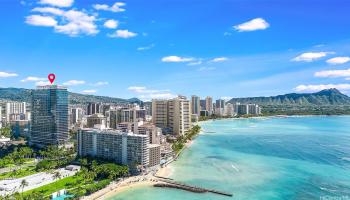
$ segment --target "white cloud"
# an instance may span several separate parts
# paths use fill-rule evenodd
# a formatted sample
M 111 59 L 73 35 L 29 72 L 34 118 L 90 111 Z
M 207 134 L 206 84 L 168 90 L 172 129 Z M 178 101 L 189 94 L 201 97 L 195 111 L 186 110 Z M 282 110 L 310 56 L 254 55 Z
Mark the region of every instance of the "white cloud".
M 34 8 L 30 11 L 35 12 L 46 13 L 56 15 L 63 15 L 64 13 L 64 11 L 60 9 L 51 7 L 37 7 L 35 8 Z
M 91 90 L 85 90 L 81 91 L 81 93 L 88 94 L 93 94 L 97 92 L 97 90 L 89 89 Z
M 34 84 L 37 86 L 43 86 L 50 85 L 52 84 L 48 81 L 39 81 Z
M 169 91 L 171 90 L 162 90 L 148 89 L 147 87 L 141 86 L 132 86 L 127 89 L 130 91 L 137 94 L 140 99 L 144 100 L 159 99 L 168 99 L 176 97 L 177 96 L 173 94 Z
M 142 47 L 138 47 L 137 50 L 140 51 L 148 50 L 154 47 L 156 45 L 152 44 L 151 45 Z
M 96 4 L 92 6 L 97 10 L 101 10 L 115 12 L 123 12 L 126 10 L 123 8 L 126 4 L 122 2 L 117 2 L 115 3 L 111 6 L 110 6 L 106 4 Z
M 107 20 L 104 24 L 104 27 L 111 29 L 113 29 L 117 28 L 119 23 L 118 22 L 117 20 L 109 19 L 111 20 Z
M 109 83 L 105 81 L 100 81 L 91 85 L 96 86 L 102 86 L 110 84 Z
M 53 27 L 57 25 L 57 22 L 53 17 L 49 16 L 33 15 L 31 15 L 26 17 L 26 23 L 34 26 L 38 26 Z
M 268 22 L 267 22 L 262 18 L 256 18 L 254 19 L 249 21 L 238 25 L 234 26 L 234 29 L 240 32 L 250 31 L 261 30 L 267 29 L 270 26 Z
M 350 77 L 350 67 L 349 69 L 343 70 L 328 70 L 316 72 L 314 75 L 317 77 L 330 77 L 334 78 L 339 77 Z
M 316 92 L 321 90 L 335 88 L 339 90 L 349 90 L 350 88 L 350 84 L 321 84 L 319 85 L 300 85 L 293 89 L 296 91 L 301 92 L 307 91 L 308 92 Z
M 211 71 L 217 69 L 214 67 L 202 67 L 197 70 L 199 71 Z
M 81 80 L 70 80 L 64 83 L 63 84 L 63 85 L 68 86 L 82 85 L 85 84 L 85 81 Z
M 75 0 L 40 0 L 39 3 L 42 4 L 47 4 L 52 6 L 63 7 L 71 7 L 73 5 L 74 1 Z
M 194 58 L 187 57 L 186 59 L 186 57 L 172 56 L 166 56 L 168 57 L 164 57 L 160 60 L 162 60 L 162 62 L 190 62 L 194 60 Z
M 18 76 L 18 74 L 14 73 L 0 72 L 0 78 L 3 78 L 14 77 Z
M 56 25 L 55 27 L 55 31 L 61 33 L 66 34 L 70 36 L 76 36 L 81 34 L 92 35 L 96 35 L 99 31 L 95 23 L 96 19 L 96 17 L 88 14 L 84 12 L 75 10 L 70 10 L 66 12 L 65 12 L 63 17 L 64 18 L 62 19 L 68 23 L 61 25 Z
M 223 62 L 228 60 L 228 58 L 224 57 L 218 57 L 213 59 L 209 62 Z
M 22 82 L 33 82 L 44 81 L 48 78 L 34 77 L 30 76 L 22 80 L 20 81 Z
M 292 61 L 296 61 L 297 62 L 301 61 L 310 62 L 317 60 L 330 54 L 334 54 L 334 52 L 307 52 L 302 54 L 301 54 L 298 56 L 292 59 Z
M 112 34 L 108 34 L 107 36 L 113 38 L 123 38 L 125 39 L 137 36 L 137 33 L 131 32 L 127 30 L 118 30 Z
M 335 58 L 328 59 L 326 62 L 333 65 L 342 64 L 346 63 L 350 61 L 350 57 L 333 57 Z
M 66 34 L 70 36 L 77 36 L 82 34 L 91 35 L 96 35 L 99 31 L 95 23 L 96 19 L 96 16 L 87 14 L 85 11 L 79 11 L 74 9 L 66 11 L 57 8 L 45 7 L 39 7 L 32 9 L 32 12 L 37 12 L 45 14 L 50 14 L 53 16 L 35 15 L 31 15 L 26 18 L 26 23 L 32 25 L 39 26 L 54 27 L 55 32 Z M 56 18 L 60 19 L 57 22 Z

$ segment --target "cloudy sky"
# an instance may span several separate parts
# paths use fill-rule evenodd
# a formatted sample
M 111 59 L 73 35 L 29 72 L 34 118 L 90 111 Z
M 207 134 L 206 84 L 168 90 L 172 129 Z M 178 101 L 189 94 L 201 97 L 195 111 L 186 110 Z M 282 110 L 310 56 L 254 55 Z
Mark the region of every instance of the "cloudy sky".
M 311 92 L 334 87 L 350 95 L 350 2 L 346 0 L 220 0 L 213 1 L 205 0 L 134 0 L 130 1 L 92 0 L 2 0 L 0 8 L 0 87 L 34 88 L 38 85 L 47 84 L 47 74 L 56 73 L 56 84 L 64 85 L 74 92 L 127 98 L 138 97 L 146 100 L 154 98 L 168 98 L 178 94 L 223 97 L 267 96 L 295 92 Z

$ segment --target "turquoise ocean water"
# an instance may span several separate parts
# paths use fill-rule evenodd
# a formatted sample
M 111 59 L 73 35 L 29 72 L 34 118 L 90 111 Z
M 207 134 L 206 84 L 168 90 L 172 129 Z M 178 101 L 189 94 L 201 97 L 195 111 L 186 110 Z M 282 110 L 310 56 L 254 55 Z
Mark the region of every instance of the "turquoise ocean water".
M 199 194 L 173 189 L 146 187 L 139 187 L 114 196 L 108 200 L 171 200 L 175 199 L 186 200 L 224 200 L 235 199 L 239 200 L 256 199 L 261 200 L 288 199 L 308 200 L 315 199 L 321 200 L 330 199 L 350 200 L 350 116 L 340 116 L 338 117 L 299 117 L 277 118 L 236 119 L 209 121 L 201 124 L 202 128 L 206 131 L 195 140 L 192 146 L 181 155 L 180 159 L 172 164 L 174 171 L 171 177 L 178 181 L 216 189 L 233 193 L 234 197 L 226 197 L 213 194 Z

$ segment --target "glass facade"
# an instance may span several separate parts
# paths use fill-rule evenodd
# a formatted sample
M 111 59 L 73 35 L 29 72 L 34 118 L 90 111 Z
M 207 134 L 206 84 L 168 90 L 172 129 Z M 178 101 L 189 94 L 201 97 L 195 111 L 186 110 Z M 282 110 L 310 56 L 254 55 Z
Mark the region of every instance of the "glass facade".
M 67 89 L 62 87 L 56 86 L 42 86 L 44 87 L 39 87 L 35 90 L 32 91 L 32 122 L 30 143 L 39 147 L 51 145 L 61 145 L 65 144 L 68 140 L 68 93 Z

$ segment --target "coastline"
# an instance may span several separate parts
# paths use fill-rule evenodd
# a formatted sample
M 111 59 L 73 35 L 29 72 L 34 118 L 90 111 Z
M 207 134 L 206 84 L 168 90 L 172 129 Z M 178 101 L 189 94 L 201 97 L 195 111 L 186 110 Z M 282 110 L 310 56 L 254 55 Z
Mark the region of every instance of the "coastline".
M 174 159 L 174 160 L 167 165 L 156 170 L 155 172 L 144 175 L 129 177 L 121 181 L 117 182 L 113 182 L 105 188 L 94 193 L 88 196 L 81 198 L 88 200 L 100 200 L 107 199 L 129 190 L 140 187 L 152 187 L 157 181 L 157 176 L 159 177 L 170 178 L 174 172 L 174 167 L 173 169 L 172 163 L 176 161 L 186 149 L 191 147 L 194 142 L 195 138 L 199 135 L 205 133 L 205 129 L 201 129 L 197 136 L 193 138 L 193 140 L 186 142 L 184 147 Z M 237 120 L 253 118 L 259 119 L 264 118 L 280 118 L 311 117 L 330 117 L 327 115 L 282 115 L 284 116 L 278 115 L 273 116 L 258 116 L 246 118 L 228 118 L 210 119 L 203 121 L 196 122 L 199 125 L 208 122 L 218 120 Z
M 186 142 L 184 147 L 179 153 L 173 161 L 167 165 L 163 167 L 161 167 L 154 173 L 150 173 L 146 175 L 144 175 L 129 177 L 121 181 L 117 182 L 113 182 L 105 188 L 102 189 L 94 193 L 89 195 L 82 198 L 80 199 L 87 200 L 103 200 L 119 194 L 128 190 L 139 187 L 152 186 L 156 183 L 157 183 L 156 176 L 160 177 L 169 178 L 173 174 L 174 170 L 175 169 L 171 166 L 173 162 L 175 162 L 179 157 L 183 151 L 184 151 L 192 145 L 194 141 L 190 140 L 191 141 Z M 203 130 L 201 130 L 196 137 L 202 133 L 203 133 Z M 198 122 L 199 125 L 202 122 Z

